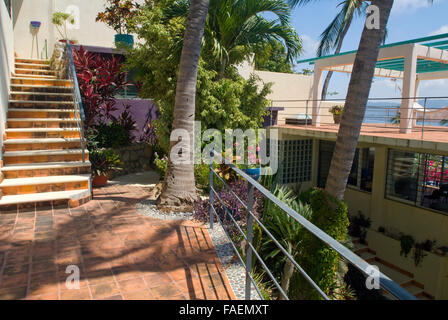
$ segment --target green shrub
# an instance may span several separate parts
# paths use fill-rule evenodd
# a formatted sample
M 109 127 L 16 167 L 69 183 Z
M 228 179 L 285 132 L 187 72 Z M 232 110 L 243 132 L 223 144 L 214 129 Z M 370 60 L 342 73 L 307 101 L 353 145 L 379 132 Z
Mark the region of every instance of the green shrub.
M 99 143 L 99 146 L 103 148 L 117 148 L 123 146 L 129 145 L 131 141 L 127 132 L 125 128 L 119 123 L 110 122 L 106 125 L 99 125 L 95 127 L 97 134 L 96 138 Z
M 303 237 L 302 244 L 302 249 L 297 261 L 320 288 L 328 295 L 332 295 L 338 284 L 339 254 L 309 232 L 306 231 Z M 349 223 L 346 204 L 329 195 L 322 189 L 315 188 L 302 193 L 299 197 L 312 208 L 311 222 L 339 242 L 343 242 L 346 240 Z M 290 288 L 290 298 L 295 299 L 320 299 L 319 294 L 311 286 L 304 277 L 295 271 Z
M 156 167 L 156 171 L 160 174 L 161 179 L 163 179 L 165 175 L 167 167 L 167 163 L 168 159 L 167 156 L 163 156 L 161 159 L 156 151 L 154 154 L 154 159 L 153 163 L 154 163 Z

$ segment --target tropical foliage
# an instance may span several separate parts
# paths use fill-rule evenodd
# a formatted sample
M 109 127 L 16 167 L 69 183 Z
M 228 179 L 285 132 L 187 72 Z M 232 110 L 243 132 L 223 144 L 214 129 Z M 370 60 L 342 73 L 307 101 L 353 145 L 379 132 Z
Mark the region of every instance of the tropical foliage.
M 180 57 L 178 48 L 179 44 L 178 34 L 182 34 L 184 27 L 182 19 L 165 19 L 165 9 L 173 0 L 160 0 L 153 5 L 149 5 L 141 9 L 139 16 L 135 18 L 140 27 L 137 31 L 137 35 L 143 42 L 130 52 L 127 61 L 127 67 L 136 71 L 135 79 L 141 83 L 141 88 L 139 93 L 142 98 L 151 98 L 159 108 L 160 117 L 153 122 L 153 127 L 159 139 L 159 143 L 166 154 L 169 147 L 169 138 L 171 130 L 177 75 Z M 261 83 L 255 76 L 245 81 L 235 70 L 234 66 L 228 65 L 226 78 L 217 79 L 219 68 L 214 68 L 213 59 L 206 51 L 202 52 L 198 70 L 195 118 L 202 122 L 202 130 L 213 128 L 220 130 L 237 127 L 243 129 L 260 127 L 269 104 L 266 97 L 270 90 L 270 85 Z
M 289 73 L 294 73 L 294 65 L 288 58 L 287 52 L 284 46 L 281 42 L 276 40 L 272 40 L 262 47 L 255 52 L 254 59 L 254 66 L 256 70 L 276 72 Z
M 96 18 L 96 21 L 104 22 L 118 33 L 120 34 L 125 33 L 129 33 L 133 31 L 135 27 L 132 19 L 138 12 L 140 5 L 136 1 L 128 0 L 107 0 L 107 4 L 103 12 L 99 12 Z
M 289 24 L 290 14 L 290 8 L 286 2 L 282 0 L 211 0 L 208 16 L 206 23 L 203 42 L 204 52 L 210 59 L 213 68 L 219 72 L 219 78 L 223 77 L 227 67 L 240 63 L 249 58 L 262 48 L 266 48 L 266 43 L 272 43 L 279 40 L 287 48 L 286 60 L 291 63 L 301 51 L 301 42 L 295 31 Z M 189 7 L 189 0 L 178 0 L 170 4 L 165 11 L 165 19 L 185 18 Z M 276 19 L 268 19 L 264 17 L 263 13 L 272 13 Z
M 115 106 L 116 102 L 114 97 L 126 84 L 126 76 L 125 72 L 121 71 L 121 62 L 116 56 L 109 59 L 103 57 L 99 54 L 92 53 L 86 50 L 81 46 L 79 50 L 73 50 L 73 56 L 80 89 L 83 101 L 83 105 L 86 117 L 85 124 L 88 128 L 95 124 L 106 124 L 110 121 L 117 121 L 112 112 L 117 110 Z

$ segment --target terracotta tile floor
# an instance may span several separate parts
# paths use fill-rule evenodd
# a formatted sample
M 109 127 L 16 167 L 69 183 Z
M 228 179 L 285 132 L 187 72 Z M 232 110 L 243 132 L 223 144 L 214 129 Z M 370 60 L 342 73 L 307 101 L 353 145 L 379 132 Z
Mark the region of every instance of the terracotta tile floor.
M 111 185 L 94 190 L 94 199 L 81 207 L 73 208 L 48 208 L 36 210 L 28 209 L 0 213 L 0 299 L 235 299 L 234 295 L 204 226 L 190 222 L 182 222 L 155 220 L 137 213 L 135 209 L 136 203 L 147 198 L 148 193 L 142 187 Z M 70 289 L 67 285 L 67 278 L 74 272 L 66 273 L 66 268 L 72 264 L 79 268 L 79 289 Z M 68 279 L 69 286 L 73 283 Z

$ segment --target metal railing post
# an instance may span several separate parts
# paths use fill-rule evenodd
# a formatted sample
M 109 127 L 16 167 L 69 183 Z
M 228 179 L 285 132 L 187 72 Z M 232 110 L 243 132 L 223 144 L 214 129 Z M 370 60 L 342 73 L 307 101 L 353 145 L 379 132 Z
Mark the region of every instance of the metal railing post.
M 425 97 L 424 102 L 424 111 L 423 115 L 422 128 L 422 134 L 421 138 L 423 141 L 424 137 L 424 131 L 426 116 L 426 111 L 427 101 L 427 97 Z
M 209 171 L 209 183 L 210 187 L 209 200 L 209 209 L 210 229 L 213 229 L 214 225 L 213 224 L 214 220 L 213 213 L 213 157 L 214 155 L 213 150 L 210 154 Z
M 308 124 L 308 106 L 309 100 L 306 100 L 306 107 L 305 122 L 305 128 L 307 128 Z M 312 120 L 313 122 L 313 119 Z
M 253 218 L 250 212 L 252 212 L 254 199 L 253 198 L 254 192 L 254 188 L 252 184 L 248 181 L 248 196 L 247 211 L 248 209 L 247 216 L 247 233 L 246 256 L 246 274 L 245 295 L 245 299 L 250 301 L 251 297 L 251 283 L 250 274 L 252 270 L 252 249 L 250 245 L 252 245 L 253 235 Z

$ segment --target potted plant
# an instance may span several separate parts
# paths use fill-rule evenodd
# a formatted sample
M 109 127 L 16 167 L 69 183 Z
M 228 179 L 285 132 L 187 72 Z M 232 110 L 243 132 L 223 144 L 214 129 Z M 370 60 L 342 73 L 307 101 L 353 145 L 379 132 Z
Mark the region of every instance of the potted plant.
M 89 152 L 89 161 L 91 162 L 92 174 L 92 186 L 102 186 L 106 184 L 109 178 L 110 172 L 122 170 L 123 164 L 120 159 L 118 155 L 111 149 L 95 149 Z
M 123 46 L 132 48 L 134 41 L 133 37 L 130 33 L 135 27 L 132 19 L 138 12 L 140 5 L 134 1 L 128 0 L 107 0 L 107 5 L 104 12 L 99 12 L 96 18 L 96 22 L 100 21 L 105 23 L 117 32 L 115 36 L 115 43 L 117 47 L 123 47 Z
M 67 24 L 72 24 L 72 26 L 75 22 L 75 21 L 74 17 L 70 14 L 62 12 L 54 12 L 52 16 L 52 22 L 55 26 L 61 38 L 59 41 L 64 43 L 68 40 L 67 29 Z M 70 40 L 70 43 L 74 43 L 74 41 Z
M 333 114 L 333 119 L 335 124 L 339 124 L 340 123 L 343 111 L 343 106 L 337 105 L 333 106 L 329 109 L 329 112 Z
M 261 173 L 261 169 L 260 160 L 257 156 L 257 152 L 259 151 L 259 146 L 256 147 L 256 152 L 254 152 L 254 147 L 249 145 L 247 155 L 245 172 L 255 180 L 259 180 Z

